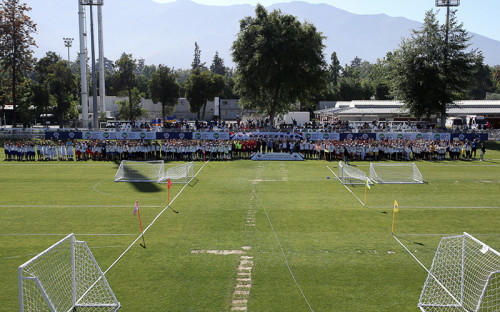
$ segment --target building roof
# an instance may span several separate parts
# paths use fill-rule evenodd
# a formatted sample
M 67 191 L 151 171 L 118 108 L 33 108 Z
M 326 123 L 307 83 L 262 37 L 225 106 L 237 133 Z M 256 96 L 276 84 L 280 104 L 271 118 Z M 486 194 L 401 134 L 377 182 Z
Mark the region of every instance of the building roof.
M 313 112 L 318 115 L 343 116 L 355 116 L 378 115 L 387 116 L 408 115 L 409 111 L 403 107 L 405 103 L 398 101 L 340 101 L 336 102 L 321 102 L 320 105 L 326 107 L 330 106 L 331 107 Z M 482 100 L 480 101 L 457 101 L 454 105 L 450 105 L 447 109 L 447 114 L 455 116 L 476 115 L 500 115 L 500 100 Z

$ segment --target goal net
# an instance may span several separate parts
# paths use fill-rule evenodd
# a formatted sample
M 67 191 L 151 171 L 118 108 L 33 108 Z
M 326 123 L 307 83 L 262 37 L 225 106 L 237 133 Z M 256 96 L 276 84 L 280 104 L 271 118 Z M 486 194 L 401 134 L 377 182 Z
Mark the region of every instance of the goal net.
M 71 234 L 22 265 L 18 268 L 19 290 L 20 311 L 103 311 L 116 311 L 120 308 L 120 304 L 117 300 L 106 279 L 86 243 L 75 239 L 74 234 Z
M 461 311 L 476 311 L 487 312 L 500 311 L 500 253 L 468 234 L 463 232 L 463 235 L 442 238 L 435 255 L 431 269 L 423 288 L 418 305 L 421 311 L 438 312 Z
M 366 181 L 368 178 L 365 172 L 361 170 L 342 162 L 339 162 L 339 178 L 342 183 L 342 184 L 357 185 L 363 185 L 367 182 Z M 374 184 L 370 181 L 369 182 L 370 184 Z
M 376 183 L 387 184 L 414 184 L 423 183 L 423 178 L 417 166 L 413 163 L 370 163 L 370 179 Z
M 190 180 L 194 178 L 194 165 L 193 161 L 188 163 L 179 165 L 167 168 L 166 171 L 163 168 L 161 171 L 158 178 L 158 183 L 167 183 L 170 178 L 171 183 L 189 183 Z
M 159 161 L 136 161 L 122 160 L 122 161 L 116 173 L 114 182 L 157 182 L 159 176 L 163 169 L 164 165 L 163 160 Z

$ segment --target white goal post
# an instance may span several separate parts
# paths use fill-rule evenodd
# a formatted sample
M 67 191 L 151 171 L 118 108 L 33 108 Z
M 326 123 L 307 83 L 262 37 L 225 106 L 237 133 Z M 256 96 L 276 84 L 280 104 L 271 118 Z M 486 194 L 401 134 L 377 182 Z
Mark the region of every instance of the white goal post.
M 465 232 L 461 235 L 442 238 L 434 258 L 432 266 L 423 288 L 418 305 L 422 312 L 478 311 L 484 312 L 500 311 L 500 253 Z
M 172 183 L 189 183 L 193 179 L 195 174 L 194 171 L 194 163 L 192 162 L 183 164 L 167 168 L 165 172 L 165 167 L 161 170 L 157 180 L 158 183 L 168 183 L 169 178 Z
M 157 182 L 161 172 L 163 171 L 164 165 L 163 160 L 157 161 L 136 161 L 122 160 L 118 169 L 115 175 L 114 182 Z
M 424 183 L 423 178 L 418 168 L 415 163 L 370 163 L 370 180 L 382 184 L 419 184 Z
M 77 241 L 74 234 L 70 234 L 55 244 L 22 265 L 18 269 L 20 311 L 60 311 L 64 312 L 73 311 L 116 311 L 121 307 L 85 241 Z
M 361 170 L 340 161 L 339 164 L 339 178 L 342 183 L 342 184 L 357 185 L 363 185 L 365 184 L 367 179 L 369 184 L 373 184 L 364 171 Z

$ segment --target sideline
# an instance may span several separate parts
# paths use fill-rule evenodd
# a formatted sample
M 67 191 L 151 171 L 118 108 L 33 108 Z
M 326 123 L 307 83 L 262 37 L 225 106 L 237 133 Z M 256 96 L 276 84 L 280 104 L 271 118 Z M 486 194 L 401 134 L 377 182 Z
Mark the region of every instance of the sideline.
M 123 252 L 102 274 L 81 296 L 76 302 L 78 304 L 86 295 L 102 278 L 104 276 L 120 261 L 123 257 L 143 236 L 148 230 L 159 218 L 166 210 L 170 208 L 171 204 L 178 198 L 189 184 L 190 183 L 186 183 L 177 194 L 170 202 L 154 219 L 144 230 Z M 191 180 L 195 178 L 204 168 L 210 161 L 206 161 L 203 165 L 196 173 Z
M 266 215 L 270 226 L 273 233 L 283 256 L 287 267 L 293 279 L 293 280 L 301 293 L 303 297 L 311 311 L 313 311 L 313 310 L 310 304 L 301 288 L 298 283 L 291 269 L 289 264 L 285 253 L 278 237 L 275 231 L 270 218 L 268 214 L 267 210 L 262 201 L 260 197 L 257 193 L 255 189 L 255 184 L 253 184 L 253 188 L 252 193 L 256 196 Z

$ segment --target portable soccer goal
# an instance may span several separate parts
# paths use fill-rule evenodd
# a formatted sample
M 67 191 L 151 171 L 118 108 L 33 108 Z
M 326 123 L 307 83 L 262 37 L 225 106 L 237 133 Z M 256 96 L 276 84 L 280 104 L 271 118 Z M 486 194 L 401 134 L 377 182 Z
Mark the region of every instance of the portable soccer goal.
M 164 163 L 163 160 L 157 161 L 136 161 L 122 160 L 118 169 L 115 175 L 115 182 L 157 182 L 158 179 L 164 167 Z
M 179 165 L 167 168 L 168 169 L 163 168 L 160 173 L 157 182 L 160 183 L 168 183 L 169 178 L 172 183 L 189 183 L 193 179 L 195 174 L 194 171 L 194 163 L 192 162 Z
M 370 180 L 382 184 L 418 184 L 424 183 L 423 178 L 417 166 L 413 163 L 370 163 Z
M 71 234 L 22 265 L 18 269 L 20 311 L 103 311 L 116 311 L 120 308 L 120 304 L 117 300 L 106 279 L 86 243 L 75 239 L 74 234 Z
M 365 184 L 367 179 L 368 179 L 370 184 L 373 184 L 367 176 L 365 172 L 361 170 L 342 162 L 339 162 L 339 178 L 342 183 L 342 184 L 355 185 L 363 185 Z
M 463 235 L 442 238 L 435 255 L 431 269 L 423 288 L 418 305 L 422 312 L 474 311 L 489 312 L 500 311 L 500 253 L 468 234 L 463 232 Z

